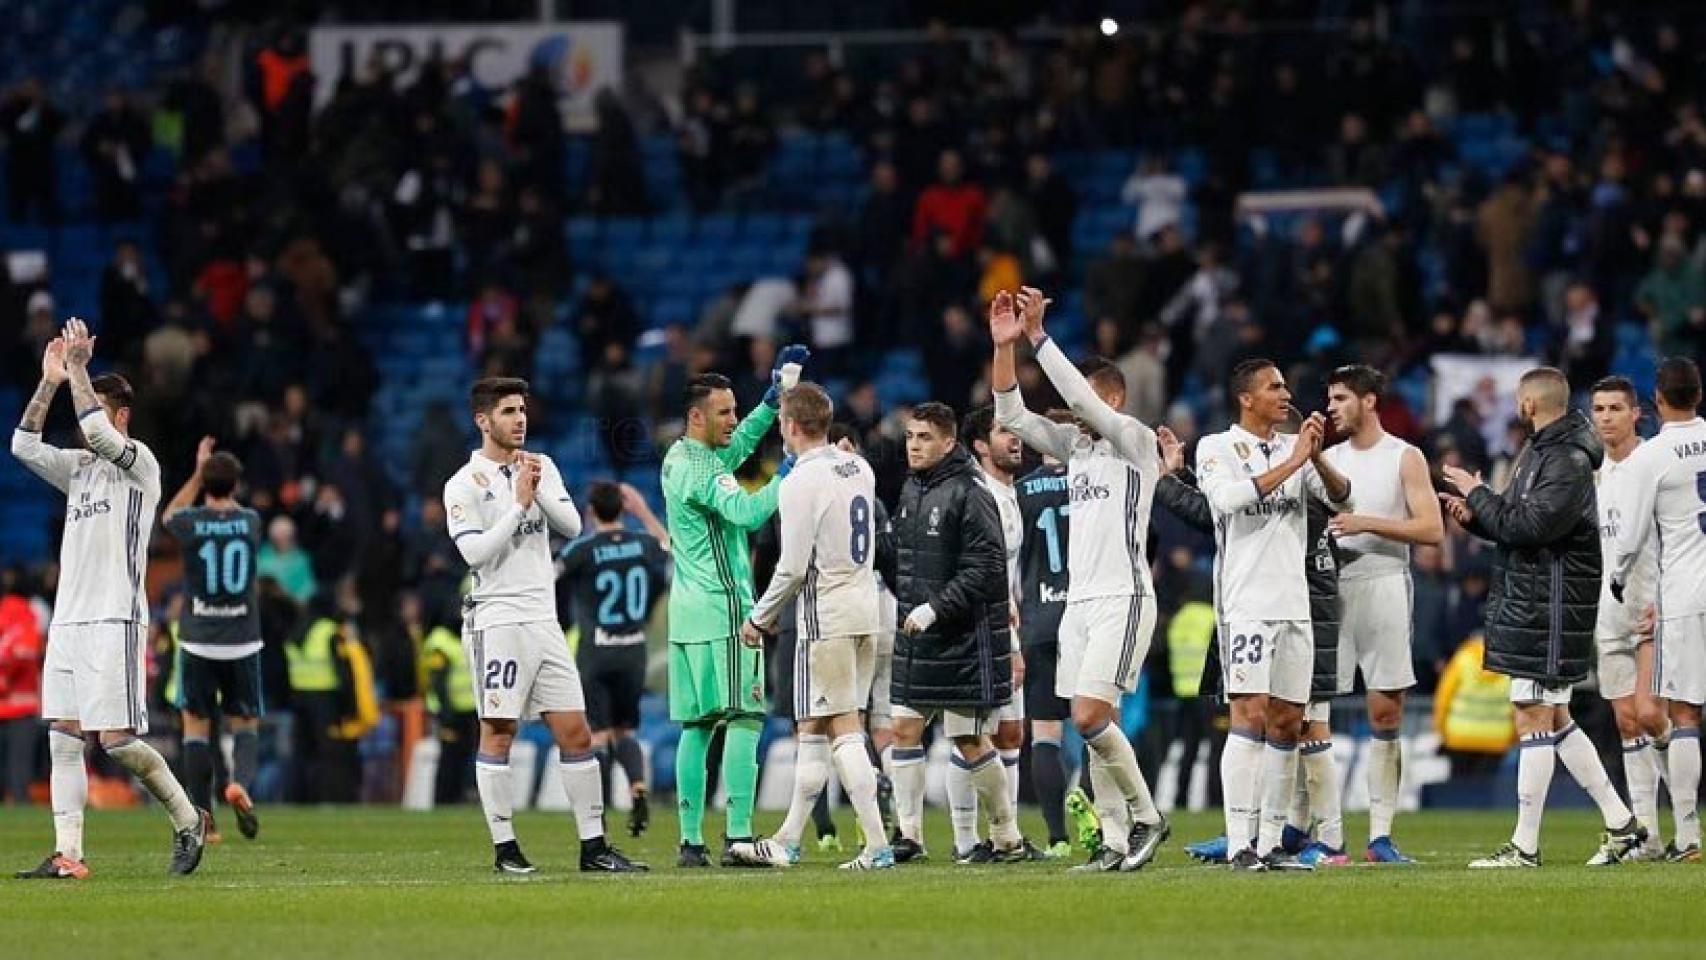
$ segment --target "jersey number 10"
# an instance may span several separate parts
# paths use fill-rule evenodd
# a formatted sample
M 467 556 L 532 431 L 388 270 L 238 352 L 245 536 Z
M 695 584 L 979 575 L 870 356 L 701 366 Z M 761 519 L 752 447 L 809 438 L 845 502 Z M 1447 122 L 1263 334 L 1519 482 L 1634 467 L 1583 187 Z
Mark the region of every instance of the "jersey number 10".
M 240 539 L 226 542 L 222 551 L 215 541 L 205 541 L 198 552 L 203 565 L 207 595 L 230 595 L 241 594 L 247 589 L 251 566 L 250 544 Z

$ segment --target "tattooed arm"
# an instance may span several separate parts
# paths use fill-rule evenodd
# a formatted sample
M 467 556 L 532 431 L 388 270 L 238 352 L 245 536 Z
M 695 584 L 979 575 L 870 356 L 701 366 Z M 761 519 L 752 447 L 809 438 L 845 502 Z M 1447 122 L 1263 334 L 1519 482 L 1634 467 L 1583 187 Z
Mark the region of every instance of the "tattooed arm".
M 28 403 L 12 439 L 11 452 L 25 467 L 62 492 L 67 489 L 77 458 L 75 452 L 59 449 L 43 442 L 41 432 L 54 397 L 67 378 L 64 357 L 64 340 L 56 338 L 47 344 L 42 363 L 42 378 Z

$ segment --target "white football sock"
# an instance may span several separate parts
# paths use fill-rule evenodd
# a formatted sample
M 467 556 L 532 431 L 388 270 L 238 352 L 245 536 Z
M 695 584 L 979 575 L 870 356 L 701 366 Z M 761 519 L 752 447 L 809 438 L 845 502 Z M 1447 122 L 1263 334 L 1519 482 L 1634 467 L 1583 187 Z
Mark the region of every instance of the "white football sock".
M 85 759 L 85 742 L 82 737 L 57 730 L 50 730 L 49 737 L 51 764 L 50 791 L 56 839 L 56 853 L 81 862 L 83 855 L 84 811 L 87 803 L 88 781 Z
M 1555 747 L 1559 757 L 1571 775 L 1599 807 L 1605 826 L 1611 830 L 1628 824 L 1632 814 L 1612 785 L 1592 741 L 1573 721 L 1555 736 Z
M 1521 737 L 1517 780 L 1518 818 L 1512 841 L 1527 854 L 1539 853 L 1539 836 L 1547 795 L 1554 770 L 1557 755 L 1551 734 L 1537 733 Z
M 1658 821 L 1657 799 L 1659 775 L 1650 740 L 1646 735 L 1623 741 L 1623 766 L 1630 796 L 1630 804 L 1635 815 L 1649 833 L 1648 845 L 1662 847 L 1661 831 Z
M 891 758 L 891 779 L 894 790 L 894 802 L 899 829 L 902 837 L 923 844 L 922 827 L 926 782 L 925 754 L 922 747 L 907 748 L 895 746 L 888 751 Z
M 1702 766 L 1699 727 L 1672 729 L 1668 754 L 1669 778 L 1668 782 L 1676 827 L 1674 841 L 1680 850 L 1701 843 L 1701 831 L 1697 808 L 1698 792 Z
M 477 754 L 475 766 L 477 786 L 485 819 L 494 845 L 514 841 L 512 782 L 508 758 L 485 754 Z
M 954 847 L 956 854 L 964 853 L 981 842 L 978 833 L 978 810 L 979 794 L 973 783 L 971 767 L 974 761 L 966 760 L 955 748 L 950 757 L 951 762 L 946 774 L 946 792 L 950 810 L 950 818 L 954 836 Z
M 1311 813 L 1318 825 L 1316 836 L 1320 842 L 1337 851 L 1344 849 L 1343 820 L 1339 778 L 1333 752 L 1333 740 L 1307 741 L 1299 750 L 1305 789 L 1309 797 L 1308 804 Z
M 604 836 L 603 814 L 604 802 L 603 778 L 596 754 L 589 753 L 564 755 L 560 763 L 561 777 L 566 795 L 577 822 L 579 838 L 584 842 Z
M 803 734 L 797 738 L 793 792 L 784 822 L 774 835 L 775 839 L 786 844 L 798 845 L 818 798 L 826 787 L 830 771 L 831 749 L 829 738 L 823 735 Z
M 1383 837 L 1390 837 L 1397 808 L 1401 783 L 1402 743 L 1398 731 L 1374 731 L 1368 744 L 1367 773 L 1370 824 L 1369 841 Z
M 834 741 L 832 752 L 833 763 L 842 786 L 854 810 L 865 837 L 865 853 L 873 854 L 890 844 L 884 831 L 881 814 L 877 799 L 877 775 L 865 747 L 863 735 L 855 733 L 841 736 Z
M 1123 799 L 1109 764 L 1103 757 L 1094 751 L 1089 751 L 1087 756 L 1088 772 L 1093 794 L 1093 804 L 1101 824 L 1102 842 L 1104 846 L 1124 856 L 1129 851 L 1130 809 Z
M 1147 824 L 1159 823 L 1160 818 L 1129 739 L 1117 724 L 1110 723 L 1085 738 L 1090 751 L 1102 758 L 1118 792 L 1118 796 L 1130 808 L 1130 819 Z
M 992 750 L 971 764 L 969 778 L 978 799 L 988 818 L 991 839 L 998 848 L 1009 847 L 1019 843 L 1022 839 L 1008 794 L 1008 782 L 1006 773 L 997 751 Z
M 1297 761 L 1295 741 L 1276 741 L 1269 738 L 1261 758 L 1262 806 L 1256 849 L 1258 854 L 1265 855 L 1280 846 L 1283 829 L 1290 813 L 1296 779 Z
M 999 750 L 1000 759 L 1003 766 L 1008 788 L 1008 793 L 1011 806 L 1017 811 L 1019 804 L 1020 782 L 1020 772 L 1019 765 L 1022 751 L 1019 749 Z
M 1251 831 L 1259 811 L 1257 800 L 1257 777 L 1264 744 L 1262 736 L 1234 729 L 1229 734 L 1222 752 L 1220 771 L 1222 782 L 1224 816 L 1229 858 L 1257 838 Z
M 106 753 L 127 769 L 166 810 L 175 830 L 183 831 L 195 827 L 199 821 L 199 814 L 165 760 L 155 749 L 140 739 L 131 737 L 115 745 L 104 747 Z

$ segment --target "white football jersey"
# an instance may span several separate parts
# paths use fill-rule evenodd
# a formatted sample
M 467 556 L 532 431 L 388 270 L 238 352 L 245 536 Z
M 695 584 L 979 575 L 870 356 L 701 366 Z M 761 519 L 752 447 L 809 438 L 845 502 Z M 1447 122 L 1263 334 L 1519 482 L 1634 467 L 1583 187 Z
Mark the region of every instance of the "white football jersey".
M 549 530 L 572 539 L 580 534 L 581 519 L 552 460 L 540 454 L 543 472 L 532 504 L 524 511 L 514 500 L 515 469 L 496 463 L 476 451 L 465 466 L 446 482 L 443 495 L 449 533 L 469 565 L 473 583 L 464 625 L 469 631 L 510 624 L 557 621 L 555 586 L 556 574 L 549 539 Z
M 1684 422 L 1665 423 L 1657 435 L 1639 446 L 1628 459 L 1628 485 L 1621 503 L 1628 511 L 1618 533 L 1615 564 L 1619 580 L 1629 583 L 1643 546 L 1651 535 L 1657 539 L 1657 582 L 1655 596 L 1659 619 L 1668 620 L 1706 613 L 1706 497 L 1706 420 L 1697 417 Z
M 1023 535 L 1023 522 L 1015 485 L 1001 480 L 984 471 L 980 466 L 977 478 L 991 494 L 996 503 L 1001 523 L 1006 553 L 1007 575 L 1010 602 L 1017 606 L 1019 595 L 1018 565 Z
M 1215 592 L 1220 623 L 1247 621 L 1307 621 L 1312 618 L 1304 564 L 1308 548 L 1306 496 L 1327 502 L 1339 509 L 1349 509 L 1351 501 L 1332 503 L 1313 464 L 1306 464 L 1266 496 L 1261 496 L 1254 480 L 1286 460 L 1297 437 L 1277 432 L 1266 441 L 1234 424 L 1228 431 L 1201 438 L 1196 451 L 1198 483 L 1214 514 L 1216 531 Z
M 864 458 L 828 445 L 804 453 L 781 484 L 778 495 L 781 553 L 766 592 L 753 607 L 748 619 L 762 627 L 773 630 L 781 606 L 797 595 L 796 618 L 799 638 L 809 641 L 835 637 L 874 636 L 882 629 L 875 565 L 877 512 L 873 473 Z
M 1326 449 L 1323 458 L 1349 480 L 1357 502 L 1357 513 L 1392 520 L 1411 519 L 1404 488 L 1401 469 L 1402 460 L 1414 447 L 1396 436 L 1384 435 L 1369 449 L 1356 449 L 1349 440 Z M 1409 544 L 1370 533 L 1365 533 L 1336 539 L 1341 553 L 1340 579 L 1350 579 L 1404 573 L 1409 570 L 1411 549 Z
M 60 555 L 60 577 L 53 607 L 53 626 L 119 620 L 147 625 L 150 617 L 145 587 L 148 548 L 161 493 L 160 466 L 149 448 L 143 442 L 120 435 L 100 410 L 87 411 L 81 423 L 92 450 L 66 450 L 43 443 L 40 434 L 20 428 L 13 434 L 12 453 L 30 470 L 67 496 L 64 532 Z M 98 456 L 95 450 L 104 450 L 108 456 Z
M 998 420 L 1030 446 L 1067 464 L 1072 533 L 1068 546 L 1068 604 L 1099 598 L 1141 596 L 1153 594 L 1146 545 L 1154 491 L 1160 476 L 1161 460 L 1154 432 L 1142 422 L 1106 407 L 1092 392 L 1087 382 L 1050 340 L 1037 350 L 1037 358 L 1051 382 L 1094 433 L 1072 424 L 1058 424 L 1026 409 L 1018 387 L 996 394 L 995 406 Z
M 1623 461 L 1612 460 L 1608 454 L 1596 475 L 1598 512 L 1603 566 L 1604 570 L 1595 633 L 1597 639 L 1621 639 L 1627 637 L 1640 614 L 1653 599 L 1657 565 L 1654 537 L 1649 536 L 1642 545 L 1624 590 L 1624 602 L 1620 603 L 1611 595 L 1610 586 L 1615 571 L 1617 542 L 1628 517 L 1625 501 L 1631 493 L 1633 450 Z

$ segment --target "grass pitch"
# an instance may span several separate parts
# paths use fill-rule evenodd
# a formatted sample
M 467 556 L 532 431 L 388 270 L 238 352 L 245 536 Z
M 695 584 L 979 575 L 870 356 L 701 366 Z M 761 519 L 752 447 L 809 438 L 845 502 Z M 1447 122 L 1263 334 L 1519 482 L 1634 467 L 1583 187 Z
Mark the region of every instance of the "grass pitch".
M 1630 864 L 1598 871 L 1580 866 L 1596 844 L 1597 819 L 1583 811 L 1556 811 L 1547 817 L 1543 870 L 1470 872 L 1463 865 L 1508 837 L 1510 812 L 1402 814 L 1398 825 L 1405 850 L 1425 862 L 1411 867 L 1354 866 L 1310 874 L 1235 875 L 1191 863 L 1183 843 L 1220 831 L 1216 815 L 1182 815 L 1157 861 L 1138 875 L 1069 876 L 1061 863 L 957 867 L 945 860 L 951 835 L 944 816 L 933 812 L 926 831 L 937 859 L 880 874 L 839 872 L 833 856 L 808 850 L 806 863 L 786 872 L 674 869 L 675 828 L 666 805 L 649 836 L 617 844 L 655 867 L 643 878 L 587 876 L 575 872 L 573 826 L 568 814 L 521 814 L 517 830 L 541 874 L 531 878 L 494 877 L 482 821 L 474 808 L 417 815 L 390 809 L 263 810 L 263 837 L 250 844 L 231 834 L 189 879 L 166 878 L 168 830 L 157 811 L 91 812 L 87 832 L 93 878 L 83 883 L 0 881 L 0 958 L 409 957 L 709 957 L 724 958 L 952 956 L 965 960 L 1012 956 L 1235 956 L 1516 957 L 1699 956 L 1706 933 L 1701 865 Z M 35 865 L 51 843 L 51 823 L 46 810 L 0 810 L 0 847 L 6 871 Z M 1036 811 L 1026 811 L 1030 836 L 1043 834 Z M 1349 824 L 1356 844 L 1366 823 L 1358 816 Z M 839 816 L 850 839 L 851 817 Z

